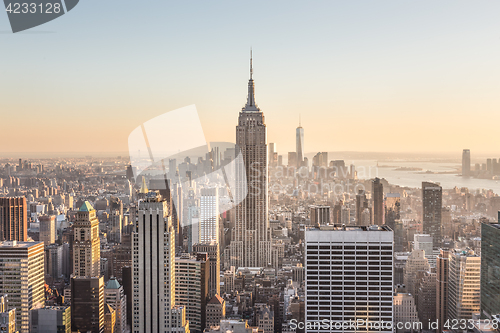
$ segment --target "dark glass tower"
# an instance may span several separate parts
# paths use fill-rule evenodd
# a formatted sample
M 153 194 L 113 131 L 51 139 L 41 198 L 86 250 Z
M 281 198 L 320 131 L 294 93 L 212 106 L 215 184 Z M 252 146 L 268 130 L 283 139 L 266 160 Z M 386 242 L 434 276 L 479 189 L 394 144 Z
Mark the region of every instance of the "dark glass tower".
M 484 318 L 492 319 L 491 316 L 500 314 L 500 230 L 500 224 L 489 224 L 483 223 L 481 226 L 481 317 Z
M 441 243 L 441 222 L 442 200 L 442 187 L 437 184 L 429 182 L 422 182 L 423 204 L 423 233 L 431 235 L 433 238 L 433 248 L 438 249 Z

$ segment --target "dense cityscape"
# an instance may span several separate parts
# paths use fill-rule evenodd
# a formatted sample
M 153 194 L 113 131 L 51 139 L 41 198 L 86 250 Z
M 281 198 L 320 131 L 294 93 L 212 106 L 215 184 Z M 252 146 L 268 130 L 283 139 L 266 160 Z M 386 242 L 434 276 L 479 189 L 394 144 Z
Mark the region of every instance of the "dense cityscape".
M 282 154 L 275 143 L 268 143 L 265 115 L 257 105 L 251 64 L 247 101 L 237 117 L 235 110 L 235 144 L 228 146 L 211 145 L 206 153 L 173 158 L 139 171 L 128 156 L 0 160 L 0 331 L 11 333 L 93 332 L 98 333 L 191 332 L 195 333 L 388 332 L 499 332 L 500 311 L 500 196 L 491 189 L 445 188 L 436 182 L 423 181 L 420 188 L 400 186 L 378 177 L 357 177 L 360 167 L 322 152 L 307 156 L 304 143 L 307 132 L 300 124 L 296 129 L 296 150 Z M 472 164 L 470 150 L 464 149 L 457 178 L 499 179 L 500 158 Z

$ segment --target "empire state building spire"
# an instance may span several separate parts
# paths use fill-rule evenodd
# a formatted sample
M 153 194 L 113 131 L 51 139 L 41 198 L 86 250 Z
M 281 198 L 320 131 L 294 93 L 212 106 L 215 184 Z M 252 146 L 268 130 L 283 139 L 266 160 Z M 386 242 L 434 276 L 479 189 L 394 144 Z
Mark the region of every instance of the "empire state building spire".
M 255 94 L 253 76 L 253 61 L 252 52 L 251 50 L 250 65 L 250 77 L 248 85 L 248 93 L 247 102 L 242 111 L 261 111 L 258 107 L 255 102 Z

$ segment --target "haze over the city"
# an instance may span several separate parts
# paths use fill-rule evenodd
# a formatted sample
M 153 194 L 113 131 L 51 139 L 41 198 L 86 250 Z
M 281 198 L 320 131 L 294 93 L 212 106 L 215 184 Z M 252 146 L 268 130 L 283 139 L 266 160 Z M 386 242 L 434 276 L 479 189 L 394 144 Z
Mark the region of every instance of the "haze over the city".
M 188 105 L 196 103 L 207 141 L 234 141 L 234 123 L 246 97 L 250 47 L 254 53 L 254 76 L 259 107 L 265 112 L 268 129 L 268 142 L 275 142 L 280 152 L 292 151 L 294 147 L 294 131 L 301 116 L 306 135 L 305 151 L 446 152 L 455 154 L 459 160 L 462 148 L 469 148 L 475 154 L 498 154 L 499 91 L 500 25 L 498 18 L 500 3 L 493 1 L 472 2 L 466 1 L 412 2 L 393 1 L 356 3 L 348 2 L 305 2 L 293 1 L 237 3 L 231 1 L 186 3 L 160 2 L 148 5 L 124 0 L 118 5 L 108 2 L 85 1 L 74 11 L 59 19 L 24 33 L 10 34 L 6 15 L 0 15 L 0 28 L 3 60 L 0 71 L 0 106 L 4 125 L 0 135 L 3 153 L 53 152 L 127 152 L 127 136 L 136 127 L 155 116 Z

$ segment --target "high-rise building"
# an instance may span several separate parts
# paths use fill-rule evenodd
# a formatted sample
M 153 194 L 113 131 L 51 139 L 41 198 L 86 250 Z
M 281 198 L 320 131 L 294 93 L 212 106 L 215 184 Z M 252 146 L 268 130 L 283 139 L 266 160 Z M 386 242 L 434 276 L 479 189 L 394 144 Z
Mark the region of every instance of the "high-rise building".
M 373 210 L 373 220 L 375 225 L 384 225 L 384 202 L 383 185 L 380 178 L 375 178 L 372 183 L 372 188 Z
M 396 222 L 395 221 L 400 219 L 401 202 L 400 193 L 387 193 L 385 200 L 385 224 L 389 226 L 390 228 L 394 230 Z
M 27 205 L 25 197 L 0 197 L 0 241 L 6 240 L 27 241 Z
M 29 333 L 29 312 L 34 308 L 44 307 L 45 303 L 44 272 L 44 246 L 42 242 L 27 242 L 5 241 L 0 243 L 0 295 L 8 294 L 9 309 L 16 308 L 16 329 L 22 333 Z
M 424 250 L 418 250 L 414 249 L 411 253 L 406 262 L 404 269 L 404 283 L 407 289 L 408 293 L 412 294 L 415 298 L 417 298 L 418 284 L 419 280 L 423 277 L 424 273 L 428 271 L 430 268 L 428 261 L 425 257 L 425 253 Z M 416 299 L 416 303 L 418 300 Z
M 449 251 L 445 249 L 440 249 L 440 252 L 436 260 L 436 318 L 438 322 L 439 328 L 439 332 L 443 332 L 444 325 L 448 317 L 448 291 L 449 269 Z
M 312 205 L 314 206 L 310 206 L 310 222 L 311 226 L 313 226 L 326 225 L 330 223 L 330 206 L 322 206 Z
M 290 168 L 296 168 L 296 167 L 298 163 L 298 159 L 297 154 L 296 152 L 288 152 L 288 162 L 287 166 Z
M 301 167 L 304 157 L 304 131 L 299 118 L 299 125 L 296 129 L 296 145 L 297 163 L 297 167 Z
M 46 246 L 45 247 L 45 273 L 55 279 L 59 278 L 63 275 L 64 261 L 64 246 L 57 244 L 51 244 Z
M 305 319 L 314 326 L 306 332 L 343 332 L 342 327 L 330 327 L 326 328 L 318 327 L 318 323 L 324 320 L 341 323 L 363 319 L 364 323 L 358 326 L 356 332 L 374 332 L 393 331 L 389 324 L 393 324 L 393 232 L 385 226 L 380 227 L 374 226 L 367 227 L 345 226 L 324 226 L 320 228 L 310 228 L 305 231 L 305 246 L 306 256 Z
M 0 332 L 5 333 L 16 333 L 16 312 L 15 308 L 9 309 L 8 302 L 8 295 L 6 294 L 0 297 Z
M 448 294 L 449 298 L 448 311 L 448 319 L 464 320 L 472 319 L 473 314 L 480 312 L 480 297 L 481 257 L 470 251 L 455 250 L 450 251 L 449 258 L 449 273 Z
M 469 177 L 471 174 L 470 170 L 471 162 L 470 151 L 469 149 L 465 149 L 463 150 L 462 159 L 462 176 Z
M 268 218 L 268 173 L 267 150 L 267 131 L 263 112 L 257 106 L 255 100 L 252 61 L 251 59 L 250 70 L 250 79 L 248 85 L 248 95 L 247 102 L 240 113 L 236 130 L 236 143 L 241 152 L 243 159 L 243 163 L 239 163 L 236 167 L 236 180 L 235 201 L 240 203 L 235 207 L 235 225 L 229 250 L 231 266 L 244 267 L 267 267 L 271 262 L 271 241 Z
M 124 333 L 128 332 L 127 327 L 127 316 L 126 299 L 123 286 L 118 283 L 117 279 L 113 277 L 108 282 L 104 290 L 104 294 L 105 304 L 111 305 L 116 312 L 116 326 L 115 333 Z
M 419 332 L 418 326 L 416 326 L 415 327 L 415 323 L 418 325 L 419 321 L 417 310 L 413 295 L 403 292 L 396 292 L 393 299 L 394 301 L 394 323 L 410 323 L 409 328 L 402 328 L 396 327 L 395 333 L 408 333 Z
M 435 267 L 436 257 L 434 256 L 433 247 L 433 240 L 432 236 L 424 234 L 414 234 L 414 244 L 413 249 L 420 250 L 424 250 L 425 254 L 425 256 L 427 259 L 429 263 L 430 267 Z
M 269 143 L 268 148 L 268 162 L 270 166 L 277 166 L 278 160 L 278 156 L 276 148 L 276 143 Z
M 225 300 L 218 295 L 214 295 L 207 304 L 206 309 L 206 328 L 215 327 L 220 325 L 221 320 L 225 319 L 226 313 L 226 307 Z
M 200 207 L 200 216 L 199 235 L 199 239 L 197 242 L 205 243 L 209 243 L 213 241 L 219 244 L 219 222 L 220 218 L 219 213 L 219 201 L 218 188 L 201 188 Z
M 209 268 L 208 255 L 205 253 L 198 253 L 196 257 L 191 256 L 186 252 L 179 257 L 175 258 L 175 301 L 176 305 L 186 307 L 186 318 L 189 323 L 189 328 L 191 332 L 200 333 L 205 329 L 206 321 L 206 305 L 208 301 L 208 288 Z
M 481 226 L 481 314 L 482 318 L 493 319 L 492 316 L 500 314 L 500 230 L 500 224 L 489 224 L 483 223 Z
M 108 242 L 118 244 L 122 243 L 121 242 L 123 223 L 123 216 L 118 209 L 112 209 L 111 212 L 110 220 L 109 229 L 107 237 Z
M 423 204 L 423 233 L 431 235 L 433 238 L 433 248 L 438 249 L 442 241 L 441 236 L 441 222 L 442 200 L 442 187 L 437 184 L 428 182 L 422 182 Z
M 104 332 L 104 277 L 80 276 L 73 276 L 71 280 L 71 326 L 72 332 L 87 332 L 100 333 Z
M 55 215 L 45 215 L 39 217 L 39 241 L 43 241 L 45 245 L 47 245 L 55 243 L 56 237 Z
M 426 271 L 423 275 L 418 284 L 417 293 L 417 309 L 420 320 L 421 323 L 426 323 L 426 327 L 429 322 L 436 322 L 436 273 L 432 271 Z
M 75 222 L 73 226 L 74 233 L 73 248 L 73 267 L 74 269 L 73 276 L 99 277 L 101 269 L 100 266 L 100 249 L 99 226 L 99 222 L 97 218 L 96 211 L 87 200 L 85 201 L 77 212 Z
M 216 295 L 220 295 L 220 254 L 219 245 L 214 242 L 209 243 L 205 243 L 197 244 L 193 245 L 193 254 L 196 255 L 199 253 L 207 253 L 209 258 L 209 264 L 210 270 L 209 277 L 208 298 L 211 299 Z
M 185 321 L 180 319 L 185 318 L 185 308 L 175 308 L 175 230 L 172 225 L 172 217 L 166 201 L 154 192 L 150 192 L 145 199 L 139 201 L 137 220 L 133 234 L 133 245 L 132 264 L 133 292 L 132 333 L 171 332 L 169 331 L 184 332 L 189 329 Z
M 60 333 L 71 333 L 71 308 L 68 306 L 48 306 L 46 307 L 37 309 L 33 309 L 30 313 L 31 333 L 51 333 L 55 332 Z
M 365 192 L 363 190 L 359 190 L 357 195 L 356 196 L 356 222 L 359 224 L 363 223 L 362 222 L 362 215 L 366 208 L 367 209 L 371 212 L 371 210 L 368 205 L 368 200 L 367 200 Z M 369 223 L 364 226 L 369 225 L 372 223 Z M 371 217 L 370 220 L 371 222 Z

